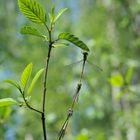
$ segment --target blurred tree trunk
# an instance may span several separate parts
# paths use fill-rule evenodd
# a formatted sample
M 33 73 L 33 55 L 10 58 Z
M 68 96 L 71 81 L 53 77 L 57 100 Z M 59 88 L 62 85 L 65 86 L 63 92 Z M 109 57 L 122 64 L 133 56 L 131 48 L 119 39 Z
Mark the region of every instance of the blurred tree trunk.
M 129 93 L 123 93 L 122 98 L 119 102 L 117 99 L 122 89 L 119 87 L 112 87 L 112 101 L 114 112 L 113 118 L 114 122 L 114 136 L 116 140 L 123 140 L 124 138 L 124 137 L 128 140 L 136 140 L 136 135 L 134 127 L 131 120 L 133 118 L 131 108 L 129 101 L 128 96 Z M 114 52 L 114 56 L 116 57 L 115 61 L 112 60 L 112 64 L 113 68 L 112 70 L 112 74 L 120 72 L 117 69 L 121 66 L 121 64 L 120 66 L 122 60 L 118 58 L 116 54 L 120 52 L 121 50 L 118 41 L 119 43 L 119 40 L 118 35 L 121 33 L 117 33 L 120 31 L 116 28 L 116 24 L 118 24 L 114 19 L 114 15 L 118 17 L 121 16 L 116 13 L 115 12 L 115 6 L 114 4 L 110 4 L 108 8 L 110 17 L 108 21 L 107 31 L 108 33 L 108 38 L 112 44 L 112 52 Z M 120 128 L 118 127 L 119 119 L 116 114 L 122 111 L 124 114 L 123 118 L 125 122 L 125 126 L 122 126 L 126 131 L 125 137 L 124 135 Z M 126 12 L 130 18 L 131 20 L 131 24 L 128 26 L 131 26 L 133 17 L 132 16 L 130 13 L 129 4 L 129 3 L 127 0 L 121 3 L 124 4 L 124 5 Z M 115 14 L 112 14 L 113 13 Z

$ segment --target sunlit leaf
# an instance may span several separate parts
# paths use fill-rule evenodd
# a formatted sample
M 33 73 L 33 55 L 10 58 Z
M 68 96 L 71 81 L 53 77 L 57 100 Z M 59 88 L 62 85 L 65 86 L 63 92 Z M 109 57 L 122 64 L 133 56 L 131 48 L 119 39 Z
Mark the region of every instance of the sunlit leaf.
M 20 82 L 21 82 L 21 86 L 24 91 L 25 89 L 27 84 L 30 78 L 32 71 L 32 63 L 31 63 L 27 65 L 22 74 Z
M 124 81 L 122 75 L 121 74 L 117 74 L 113 76 L 112 76 L 110 80 L 112 86 L 119 86 L 119 87 L 123 86 Z
M 54 16 L 55 8 L 56 7 L 52 7 L 51 9 L 51 13 L 49 13 L 49 17 L 52 24 L 54 22 L 55 14 Z
M 50 22 L 53 23 L 54 18 L 49 12 L 48 16 L 49 15 Z
M 51 13 L 54 18 L 55 12 L 55 7 L 52 7 L 51 9 Z
M 68 9 L 66 8 L 62 9 L 61 9 L 55 17 L 54 19 L 54 23 L 58 20 L 63 13 Z
M 41 4 L 39 4 L 34 0 L 18 0 L 19 8 L 20 10 L 23 14 L 24 15 L 30 20 L 35 23 L 42 24 L 40 23 L 45 23 L 46 21 L 46 15 L 43 9 L 40 5 Z
M 125 81 L 128 85 L 130 82 L 132 77 L 133 71 L 133 67 L 130 67 L 127 72 L 126 76 L 125 77 Z
M 89 51 L 89 49 L 85 43 L 80 40 L 78 39 L 80 38 L 78 38 L 73 35 L 69 33 L 63 33 L 59 34 L 59 37 L 57 38 L 61 39 L 66 40 L 72 43 L 78 47 L 85 51 Z
M 54 44 L 52 45 L 54 48 L 61 47 L 69 46 L 69 44 L 65 43 L 61 43 L 57 44 Z
M 38 30 L 34 28 L 29 26 L 24 26 L 26 27 L 21 28 L 20 33 L 23 34 L 27 35 L 25 34 L 30 35 L 31 35 L 44 38 L 44 34 L 43 36 L 41 33 L 40 34 Z
M 10 98 L 2 98 L 4 99 L 0 99 L 0 107 L 12 105 L 17 104 L 17 103 L 14 99 Z
M 4 82 L 8 83 L 14 86 L 18 89 L 20 89 L 20 85 L 16 82 L 12 80 L 4 80 Z
M 34 86 L 39 78 L 42 74 L 44 70 L 44 68 L 40 70 L 39 70 L 33 79 L 28 89 L 28 95 L 30 95 Z

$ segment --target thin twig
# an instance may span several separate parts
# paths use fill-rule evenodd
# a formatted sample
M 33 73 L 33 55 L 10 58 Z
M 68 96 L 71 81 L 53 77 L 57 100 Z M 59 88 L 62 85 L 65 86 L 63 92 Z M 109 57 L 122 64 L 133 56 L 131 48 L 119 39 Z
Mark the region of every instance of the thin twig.
M 34 108 L 30 105 L 28 103 L 25 97 L 24 91 L 23 93 L 21 89 L 19 89 L 20 92 L 27 107 L 33 111 L 37 112 L 38 113 L 42 114 L 42 112 Z
M 74 109 L 76 102 L 78 99 L 79 95 L 82 85 L 82 80 L 84 71 L 85 63 L 86 62 L 88 53 L 86 52 L 84 52 L 83 55 L 83 63 L 81 72 L 80 77 L 80 79 L 77 85 L 77 86 L 74 96 L 72 103 L 69 110 L 68 111 L 67 117 L 63 124 L 61 129 L 59 133 L 59 139 L 57 140 L 61 140 L 64 136 L 69 122 L 69 120 L 72 116 L 74 111 Z
M 42 121 L 42 125 L 44 137 L 44 140 L 47 140 L 46 126 L 45 123 L 45 110 L 46 98 L 46 94 L 47 88 L 46 90 L 46 85 L 48 74 L 49 65 L 51 53 L 53 41 L 52 43 L 52 37 L 51 32 L 53 31 L 49 30 L 49 29 L 47 25 L 45 24 L 44 24 L 47 29 L 49 36 L 49 48 L 47 56 L 46 64 L 45 71 L 44 81 L 43 86 L 44 90 L 43 88 L 43 96 L 42 109 L 42 113 L 41 117 Z

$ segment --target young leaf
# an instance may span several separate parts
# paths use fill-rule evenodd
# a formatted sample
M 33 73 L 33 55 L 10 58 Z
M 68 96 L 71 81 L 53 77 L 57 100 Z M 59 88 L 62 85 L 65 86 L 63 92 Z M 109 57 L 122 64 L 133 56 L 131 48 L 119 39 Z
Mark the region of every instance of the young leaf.
M 66 40 L 74 44 L 80 48 L 85 51 L 89 51 L 89 49 L 85 43 L 80 40 L 78 39 L 80 38 L 78 38 L 73 35 L 69 33 L 62 33 L 60 34 L 59 34 L 58 38 L 61 39 Z
M 17 104 L 17 103 L 14 99 L 10 98 L 2 98 L 4 99 L 0 99 L 0 107 L 12 105 Z
M 20 85 L 16 82 L 12 80 L 4 80 L 4 82 L 8 83 L 14 86 L 18 89 L 20 89 Z
M 40 37 L 44 38 L 44 35 L 41 35 L 38 31 L 38 30 L 34 28 L 29 26 L 24 26 L 26 27 L 21 28 L 20 32 L 21 34 L 25 34 L 26 36 L 26 34 Z
M 55 14 L 54 16 L 55 8 L 56 7 L 52 7 L 51 12 L 50 14 L 49 12 L 49 17 L 52 24 L 54 22 Z
M 54 17 L 53 18 L 52 14 L 49 13 L 49 18 L 51 23 L 53 23 Z
M 52 7 L 51 10 L 51 14 L 54 18 L 55 12 L 55 7 Z
M 30 20 L 35 23 L 42 24 L 40 23 L 45 23 L 46 21 L 46 15 L 43 9 L 40 5 L 41 4 L 39 4 L 34 0 L 18 0 L 19 8 L 20 10 L 23 14 L 24 15 Z
M 60 43 L 58 44 L 53 44 L 54 49 L 55 48 L 58 47 L 62 47 L 69 46 L 69 44 L 65 43 Z
M 21 86 L 24 91 L 25 89 L 27 84 L 30 78 L 32 71 L 32 63 L 31 63 L 27 65 L 22 74 L 20 82 L 21 82 Z
M 39 70 L 33 79 L 28 89 L 28 95 L 30 95 L 34 86 L 39 78 L 42 74 L 44 70 L 44 68 L 40 70 Z
M 54 19 L 54 23 L 58 20 L 63 13 L 68 9 L 66 8 L 62 9 L 61 9 L 55 17 Z

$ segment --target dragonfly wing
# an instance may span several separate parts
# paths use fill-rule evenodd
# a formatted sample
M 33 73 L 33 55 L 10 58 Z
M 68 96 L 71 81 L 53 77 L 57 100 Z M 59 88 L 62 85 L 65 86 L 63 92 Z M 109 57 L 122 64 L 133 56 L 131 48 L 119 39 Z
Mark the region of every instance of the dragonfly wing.
M 94 64 L 87 60 L 88 64 L 90 64 L 90 65 L 95 67 L 96 68 L 101 71 L 103 71 L 103 69 L 98 66 L 99 65 Z
M 78 60 L 80 61 L 77 61 L 73 63 L 67 65 L 64 67 L 71 67 L 80 63 L 81 61 L 82 63 L 82 60 Z

